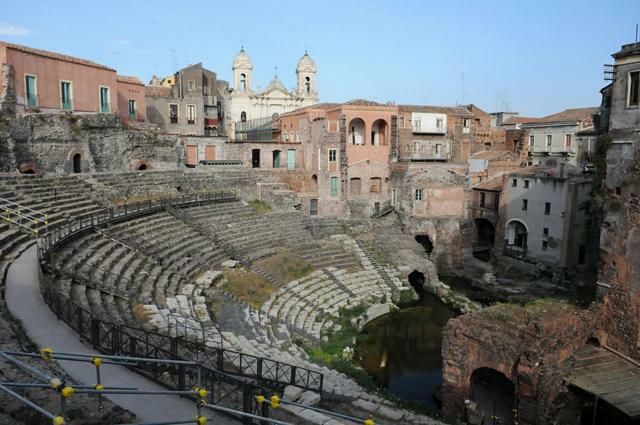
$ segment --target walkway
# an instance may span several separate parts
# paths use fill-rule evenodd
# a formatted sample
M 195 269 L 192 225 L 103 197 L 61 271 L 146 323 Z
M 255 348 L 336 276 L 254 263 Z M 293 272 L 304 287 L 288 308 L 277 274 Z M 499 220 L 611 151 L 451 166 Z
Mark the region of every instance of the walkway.
M 50 347 L 55 351 L 60 351 L 92 354 L 97 352 L 79 341 L 78 334 L 55 316 L 45 303 L 40 293 L 38 281 L 36 245 L 34 245 L 17 258 L 9 268 L 6 280 L 6 291 L 5 296 L 8 307 L 13 316 L 22 321 L 22 325 L 30 339 L 39 347 Z M 106 395 L 110 400 L 133 413 L 142 421 L 188 420 L 196 416 L 193 402 L 172 395 Z M 104 385 L 134 387 L 143 390 L 164 390 L 166 389 L 121 366 L 103 365 L 101 369 Z M 95 369 L 91 364 L 63 361 L 57 361 L 74 381 L 82 385 L 95 385 Z M 225 417 L 210 413 L 206 416 L 218 418 L 214 422 L 218 424 L 238 424 Z

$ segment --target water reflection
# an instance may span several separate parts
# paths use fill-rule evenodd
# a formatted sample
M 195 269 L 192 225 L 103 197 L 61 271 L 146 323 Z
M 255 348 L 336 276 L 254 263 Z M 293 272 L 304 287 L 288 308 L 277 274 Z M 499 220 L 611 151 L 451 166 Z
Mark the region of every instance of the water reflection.
M 427 293 L 418 305 L 403 309 L 377 319 L 366 326 L 357 346 L 356 358 L 360 365 L 370 373 L 381 387 L 387 388 L 396 395 L 405 399 L 415 401 L 431 407 L 438 407 L 433 394 L 442 384 L 441 363 L 442 326 L 456 313 L 434 296 Z

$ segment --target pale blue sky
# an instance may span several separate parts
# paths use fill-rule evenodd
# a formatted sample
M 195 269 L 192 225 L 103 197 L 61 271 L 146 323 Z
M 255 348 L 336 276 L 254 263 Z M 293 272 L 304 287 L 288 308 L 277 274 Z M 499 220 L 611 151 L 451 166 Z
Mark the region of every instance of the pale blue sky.
M 218 73 L 220 79 L 231 79 L 231 62 L 243 44 L 254 64 L 254 86 L 266 86 L 273 76 L 275 67 L 286 86 L 292 88 L 295 83 L 295 66 L 306 47 L 319 68 L 318 83 L 321 101 L 338 102 L 361 98 L 387 102 L 451 105 L 458 103 L 474 103 L 488 111 L 511 109 L 525 115 L 545 115 L 570 107 L 594 106 L 599 104 L 599 89 L 604 86 L 602 64 L 611 62 L 610 54 L 618 50 L 621 44 L 634 42 L 636 22 L 640 21 L 640 0 L 556 1 L 425 1 L 381 0 L 253 1 L 119 1 L 14 1 L 0 0 L 0 39 L 90 59 L 115 68 L 122 74 L 137 76 L 147 83 L 153 73 L 163 76 L 174 72 L 176 62 L 179 68 L 198 61 Z

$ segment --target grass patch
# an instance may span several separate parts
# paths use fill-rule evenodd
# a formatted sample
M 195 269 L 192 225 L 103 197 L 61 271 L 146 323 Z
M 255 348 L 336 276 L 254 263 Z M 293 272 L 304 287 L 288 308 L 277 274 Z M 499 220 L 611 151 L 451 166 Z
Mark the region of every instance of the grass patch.
M 563 299 L 555 298 L 540 298 L 523 305 L 508 303 L 499 303 L 484 310 L 483 313 L 487 314 L 500 321 L 505 322 L 525 321 L 545 319 L 550 321 L 554 317 L 560 315 L 565 315 L 578 309 L 576 305 Z
M 264 214 L 272 210 L 271 206 L 267 203 L 261 200 L 255 199 L 248 202 L 249 206 L 259 213 Z
M 243 267 L 238 267 L 231 269 L 227 269 L 223 271 L 224 276 L 226 280 L 220 288 L 234 295 L 257 309 L 261 307 L 277 289 L 276 287 L 255 273 Z
M 273 276 L 284 282 L 289 282 L 301 278 L 314 271 L 314 267 L 306 262 L 298 256 L 290 252 L 285 250 L 268 257 L 263 258 L 255 262 L 257 266 L 265 270 Z
M 384 252 L 374 245 L 373 241 L 366 240 L 361 241 L 365 247 L 371 254 L 376 262 L 380 265 L 388 265 L 389 263 L 388 259 Z

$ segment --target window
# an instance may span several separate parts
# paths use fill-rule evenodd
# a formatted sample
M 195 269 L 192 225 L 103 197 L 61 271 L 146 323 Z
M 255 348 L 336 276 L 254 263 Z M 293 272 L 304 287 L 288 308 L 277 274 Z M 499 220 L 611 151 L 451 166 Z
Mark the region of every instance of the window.
M 534 145 L 535 141 L 535 137 L 534 135 L 530 135 L 529 138 L 529 146 L 531 149 Z
M 552 143 L 552 136 L 553 135 L 550 134 L 546 135 L 546 146 L 547 150 L 551 149 Z
M 38 107 L 37 96 L 37 81 L 36 76 L 30 75 L 25 75 L 25 95 L 28 108 L 29 107 Z
M 110 111 L 110 98 L 109 94 L 110 90 L 108 87 L 100 87 L 100 112 L 103 113 L 109 113 Z
M 72 101 L 71 82 L 67 81 L 61 81 L 60 87 L 61 103 L 61 109 L 66 110 L 71 110 L 73 109 L 72 105 Z
M 550 215 L 551 208 L 551 204 L 548 202 L 546 202 L 545 205 L 545 210 L 544 214 L 546 215 Z
M 335 197 L 336 196 L 338 195 L 338 177 L 331 177 L 331 196 Z
M 443 129 L 443 119 L 439 118 L 437 119 L 436 120 L 436 127 L 438 131 L 442 131 Z
M 494 209 L 498 210 L 499 206 L 499 195 L 500 194 L 496 193 L 494 195 Z
M 545 227 L 544 229 L 543 227 L 543 236 L 548 237 L 549 235 L 549 229 Z
M 209 85 L 206 83 L 204 83 L 203 86 L 203 93 L 204 95 L 208 95 L 210 94 Z
M 542 250 L 547 250 L 548 248 L 548 241 L 544 240 L 542 242 Z
M 420 131 L 421 127 L 421 120 L 417 119 L 413 121 L 414 130 L 416 131 Z
M 178 123 L 178 105 L 176 104 L 169 104 L 169 113 L 170 123 L 174 124 Z
M 195 124 L 196 122 L 196 106 L 191 104 L 187 105 L 187 123 L 190 124 Z
M 405 119 L 403 115 L 401 118 L 400 116 L 400 128 L 404 128 L 405 126 Z
M 485 207 L 485 200 L 486 196 L 485 192 L 481 192 L 480 195 L 480 207 Z
M 188 80 L 188 90 L 190 91 L 194 91 L 195 89 L 195 81 L 193 80 Z
M 572 139 L 572 135 L 570 134 L 565 134 L 565 148 L 570 148 L 571 146 Z
M 240 91 L 246 91 L 247 84 L 246 80 L 246 76 L 244 73 L 240 75 Z
M 351 195 L 360 195 L 361 189 L 361 179 L 359 178 L 351 178 L 350 181 L 350 186 L 349 191 Z
M 372 177 L 374 178 L 370 178 L 370 193 L 380 193 L 381 187 L 381 178 L 377 177 Z
M 423 194 L 422 189 L 416 189 L 415 192 L 415 200 L 418 201 L 422 201 L 423 197 Z
M 329 171 L 337 171 L 338 168 L 337 163 L 337 149 L 330 149 L 328 153 L 328 158 L 329 162 L 328 167 L 329 165 Z
M 517 179 L 513 179 L 512 182 L 512 187 L 517 187 Z
M 310 94 L 311 92 L 311 88 L 310 77 L 306 76 L 308 77 L 305 77 L 305 92 L 306 94 Z
M 129 118 L 131 119 L 135 119 L 137 114 L 136 107 L 136 101 L 131 99 L 128 102 L 128 110 Z
M 527 189 L 529 188 L 529 182 L 530 184 L 529 180 L 524 180 L 524 188 Z
M 522 210 L 525 211 L 528 209 L 528 200 L 526 199 L 522 199 Z
M 463 133 L 470 133 L 470 124 L 471 120 L 468 118 L 464 118 L 463 121 Z
M 242 122 L 246 122 L 247 120 L 247 116 L 245 111 L 242 111 L 240 115 L 240 121 Z
M 627 106 L 640 106 L 640 71 L 635 71 L 628 74 L 628 81 L 629 81 L 628 85 Z

